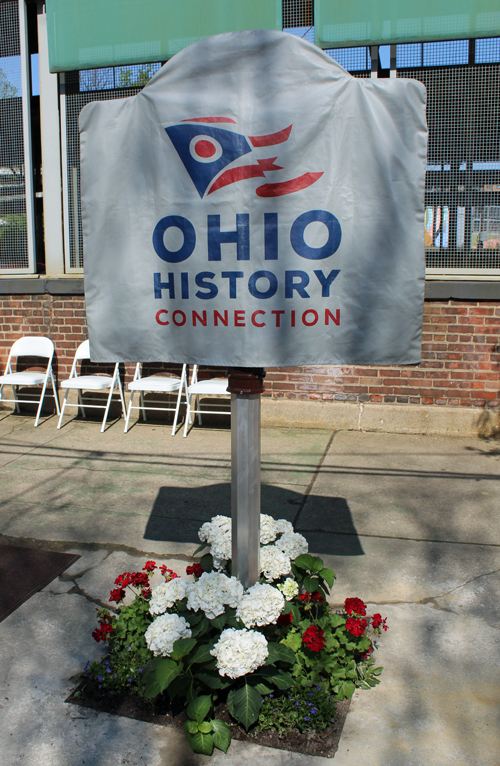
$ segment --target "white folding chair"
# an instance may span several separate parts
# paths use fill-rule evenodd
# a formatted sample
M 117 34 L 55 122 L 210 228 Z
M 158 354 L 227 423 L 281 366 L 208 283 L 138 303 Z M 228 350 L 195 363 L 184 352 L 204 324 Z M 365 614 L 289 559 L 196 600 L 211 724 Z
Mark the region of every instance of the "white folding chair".
M 124 432 L 127 433 L 132 409 L 142 410 L 143 416 L 143 420 L 146 421 L 146 410 L 153 410 L 170 411 L 175 412 L 172 436 L 174 436 L 177 422 L 183 388 L 187 392 L 187 384 L 186 363 L 182 368 L 181 377 L 174 376 L 154 375 L 141 377 L 141 363 L 137 363 L 134 378 L 132 382 L 128 384 L 128 389 L 131 393 L 127 413 Z M 177 401 L 175 407 L 163 406 L 153 406 L 145 404 L 144 393 L 172 393 L 178 391 Z M 139 392 L 139 405 L 133 405 L 133 400 L 135 392 Z M 168 404 L 168 402 L 155 402 L 158 404 Z
M 25 399 L 19 399 L 17 392 L 18 386 L 42 386 L 34 427 L 38 426 L 44 398 L 49 380 L 51 384 L 57 413 L 60 413 L 59 403 L 52 370 L 52 362 L 54 351 L 54 344 L 49 338 L 41 336 L 26 336 L 14 342 L 10 350 L 4 376 L 0 376 L 0 401 L 15 402 L 15 412 L 20 412 L 19 403 L 33 403 L 33 400 Z M 33 357 L 42 357 L 48 359 L 46 370 L 41 372 L 34 371 L 12 372 L 12 359 L 22 356 Z M 12 386 L 14 399 L 3 399 L 3 389 L 6 384 Z
M 186 417 L 183 435 L 186 438 L 188 426 L 191 422 L 191 414 L 197 414 L 199 424 L 202 425 L 202 414 L 231 414 L 231 410 L 221 409 L 225 405 L 213 405 L 220 408 L 216 410 L 201 409 L 200 396 L 214 396 L 218 397 L 231 395 L 227 392 L 228 378 L 203 379 L 199 381 L 197 375 L 198 365 L 194 365 L 191 381 L 190 385 L 186 388 L 186 398 L 187 402 Z M 195 408 L 191 406 L 193 395 L 195 398 Z
M 77 362 L 83 360 L 90 359 L 89 339 L 78 345 L 75 355 L 69 379 L 63 380 L 59 386 L 66 390 L 57 428 L 60 429 L 66 405 L 81 408 L 83 417 L 86 417 L 85 408 L 101 408 L 105 409 L 101 430 L 103 433 L 105 426 L 110 406 L 115 387 L 117 386 L 121 402 L 124 418 L 126 411 L 121 382 L 119 375 L 119 362 L 115 364 L 113 375 L 77 375 Z M 83 404 L 82 391 L 103 391 L 109 389 L 109 393 L 106 404 Z M 78 390 L 78 402 L 74 404 L 67 401 L 69 390 Z

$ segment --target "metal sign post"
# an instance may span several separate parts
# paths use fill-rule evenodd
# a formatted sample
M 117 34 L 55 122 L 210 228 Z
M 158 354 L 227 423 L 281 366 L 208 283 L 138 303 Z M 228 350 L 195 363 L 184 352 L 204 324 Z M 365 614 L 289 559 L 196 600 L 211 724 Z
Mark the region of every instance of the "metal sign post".
M 245 589 L 259 580 L 260 519 L 260 502 L 261 482 L 260 478 L 261 436 L 261 394 L 264 390 L 263 380 L 266 372 L 261 368 L 231 368 L 229 372 L 228 390 L 231 394 L 231 483 L 232 531 L 232 572 L 241 582 Z

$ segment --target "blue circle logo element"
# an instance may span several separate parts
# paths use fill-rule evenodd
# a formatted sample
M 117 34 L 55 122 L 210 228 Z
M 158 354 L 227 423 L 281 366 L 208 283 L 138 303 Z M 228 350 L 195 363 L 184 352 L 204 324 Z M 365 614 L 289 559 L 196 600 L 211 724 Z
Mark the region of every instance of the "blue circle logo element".
M 341 244 L 342 232 L 340 224 L 337 218 L 332 213 L 322 210 L 312 210 L 298 216 L 291 227 L 290 236 L 291 245 L 297 254 L 302 257 L 311 260 L 321 260 L 329 257 L 335 253 Z M 321 222 L 328 228 L 328 240 L 323 246 L 315 248 L 307 245 L 304 239 L 305 228 L 312 222 Z
M 165 261 L 169 263 L 179 263 L 186 260 L 192 253 L 195 247 L 196 241 L 196 234 L 193 224 L 187 219 L 182 216 L 172 215 L 163 218 L 158 222 L 154 230 L 152 239 L 154 248 L 158 256 Z M 179 250 L 173 251 L 167 249 L 164 242 L 164 235 L 169 227 L 177 227 L 183 232 L 184 238 L 183 244 Z

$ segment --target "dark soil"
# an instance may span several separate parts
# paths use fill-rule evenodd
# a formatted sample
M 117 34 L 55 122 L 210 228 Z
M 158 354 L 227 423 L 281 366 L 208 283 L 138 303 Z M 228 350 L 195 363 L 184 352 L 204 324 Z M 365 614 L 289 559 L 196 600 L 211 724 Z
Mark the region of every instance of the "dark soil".
M 252 728 L 248 733 L 234 722 L 230 716 L 225 705 L 219 706 L 216 711 L 216 717 L 230 724 L 231 735 L 233 739 L 249 742 L 263 746 L 297 752 L 313 756 L 333 757 L 337 749 L 350 704 L 350 699 L 336 703 L 337 714 L 328 728 L 318 732 L 312 731 L 308 734 L 302 734 L 294 729 L 288 730 L 282 738 L 276 732 L 270 731 L 255 732 Z M 103 694 L 94 683 L 84 679 L 67 698 L 66 702 L 113 714 L 164 726 L 173 726 L 181 730 L 187 718 L 184 708 L 172 706 L 165 695 L 151 702 L 132 695 L 114 696 Z

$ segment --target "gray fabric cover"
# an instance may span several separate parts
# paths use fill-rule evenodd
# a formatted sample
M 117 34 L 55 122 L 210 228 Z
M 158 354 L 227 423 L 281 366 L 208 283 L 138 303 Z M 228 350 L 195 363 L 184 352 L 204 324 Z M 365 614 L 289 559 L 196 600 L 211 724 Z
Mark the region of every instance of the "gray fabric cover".
M 426 155 L 425 87 L 419 82 L 406 79 L 363 79 L 353 77 L 319 48 L 281 31 L 234 32 L 205 39 L 183 50 L 166 63 L 136 97 L 87 104 L 81 112 L 81 177 L 87 314 L 92 358 L 96 361 L 166 361 L 238 366 L 282 366 L 332 363 L 407 364 L 420 362 L 424 283 L 424 182 Z M 220 260 L 209 260 L 207 217 L 220 215 L 220 232 L 236 231 L 236 214 L 240 215 L 240 259 L 235 241 L 220 244 Z M 264 169 L 260 175 L 230 183 L 211 193 L 205 179 L 245 165 L 270 167 L 272 158 L 279 169 Z M 158 255 L 153 242 L 153 232 L 164 218 L 170 224 L 155 245 L 172 260 L 189 251 L 189 241 L 171 221 L 188 221 L 195 234 L 194 250 L 185 260 L 170 263 Z M 235 145 L 246 152 L 217 172 L 216 160 L 196 153 L 221 152 L 224 163 Z M 277 133 L 292 125 L 288 138 L 269 145 L 252 138 Z M 229 135 L 229 149 L 213 138 L 215 129 L 242 135 L 238 141 Z M 313 177 L 314 182 L 289 194 L 284 182 L 296 180 L 299 187 Z M 219 228 L 216 218 L 210 253 L 216 257 Z M 216 116 L 233 121 L 220 123 L 192 120 Z M 214 310 L 229 322 L 214 327 Z M 309 215 L 295 223 L 296 252 L 291 241 L 292 225 L 305 213 Z M 244 214 L 248 215 L 249 244 L 245 242 Z M 339 230 L 334 216 L 341 228 L 340 246 L 331 254 Z M 260 196 L 262 185 L 276 196 Z

